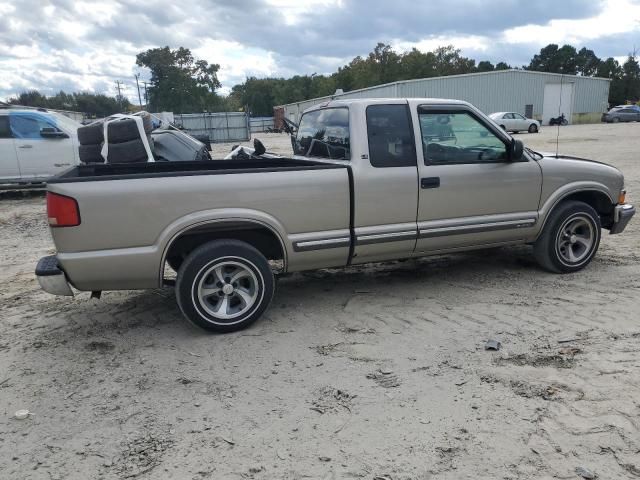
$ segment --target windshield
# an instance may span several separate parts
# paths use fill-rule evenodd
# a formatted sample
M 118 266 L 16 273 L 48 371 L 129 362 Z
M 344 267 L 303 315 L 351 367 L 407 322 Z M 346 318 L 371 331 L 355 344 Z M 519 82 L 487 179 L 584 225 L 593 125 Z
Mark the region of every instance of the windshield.
M 349 117 L 348 108 L 327 108 L 306 113 L 302 117 L 294 144 L 294 153 L 298 155 L 310 156 L 345 160 L 350 158 Z

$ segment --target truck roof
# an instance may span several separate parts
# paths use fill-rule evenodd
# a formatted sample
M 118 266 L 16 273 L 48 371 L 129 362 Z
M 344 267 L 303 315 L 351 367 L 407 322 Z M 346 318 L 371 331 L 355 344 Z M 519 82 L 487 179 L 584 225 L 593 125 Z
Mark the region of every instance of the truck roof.
M 396 103 L 399 101 L 414 101 L 420 103 L 435 105 L 441 104 L 445 104 L 449 105 L 454 104 L 465 105 L 469 105 L 469 103 L 461 100 L 437 98 L 425 98 L 419 97 L 413 98 L 409 97 L 407 98 L 364 98 L 342 99 L 335 99 L 324 102 L 305 109 L 303 113 L 309 111 L 325 108 L 355 105 L 365 105 L 381 103 Z

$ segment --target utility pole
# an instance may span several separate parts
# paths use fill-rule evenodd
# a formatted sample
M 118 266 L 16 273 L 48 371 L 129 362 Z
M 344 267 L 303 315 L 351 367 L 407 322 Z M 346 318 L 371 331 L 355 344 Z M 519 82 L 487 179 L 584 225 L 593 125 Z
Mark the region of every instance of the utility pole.
M 148 106 L 149 102 L 147 90 L 147 82 L 145 81 L 143 81 L 144 90 L 145 102 L 146 108 L 150 108 Z
M 140 93 L 139 78 L 140 74 L 138 73 L 135 74 L 137 90 L 139 100 L 139 104 L 141 111 L 142 109 L 141 95 Z
M 120 109 L 121 112 L 122 110 L 122 101 L 121 88 L 121 84 L 122 82 L 118 80 L 115 81 L 117 87 L 118 93 L 118 102 Z

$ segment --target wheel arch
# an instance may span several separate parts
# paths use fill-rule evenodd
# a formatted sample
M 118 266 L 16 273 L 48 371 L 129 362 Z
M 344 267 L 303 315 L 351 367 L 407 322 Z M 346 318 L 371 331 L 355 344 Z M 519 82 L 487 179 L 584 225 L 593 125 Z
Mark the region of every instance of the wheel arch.
M 542 208 L 543 221 L 541 223 L 537 238 L 541 235 L 544 228 L 550 215 L 558 206 L 567 201 L 580 201 L 589 205 L 599 214 L 603 228 L 610 228 L 613 218 L 615 203 L 604 186 L 593 185 L 588 187 L 581 187 L 573 188 L 558 194 L 548 200 Z
M 202 221 L 182 228 L 171 237 L 164 248 L 160 264 L 160 278 L 162 282 L 164 274 L 164 266 L 170 256 L 179 255 L 184 257 L 200 246 L 210 241 L 226 239 L 243 241 L 255 248 L 269 260 L 279 260 L 283 262 L 282 268 L 285 272 L 287 268 L 287 250 L 281 234 L 276 228 L 266 222 L 251 218 L 221 218 Z

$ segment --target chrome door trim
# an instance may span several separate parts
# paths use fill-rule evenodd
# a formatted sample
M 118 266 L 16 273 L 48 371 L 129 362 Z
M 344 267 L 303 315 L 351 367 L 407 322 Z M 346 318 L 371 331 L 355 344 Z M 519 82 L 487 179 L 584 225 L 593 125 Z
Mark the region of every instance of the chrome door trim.
M 405 231 L 382 233 L 362 235 L 358 235 L 356 238 L 356 245 L 365 245 L 408 240 L 415 240 L 417 237 L 417 230 L 412 230 L 410 231 Z
M 419 233 L 419 238 L 427 238 L 451 235 L 467 234 L 510 229 L 530 228 L 536 224 L 538 218 L 532 217 L 511 220 L 465 224 L 447 226 L 430 228 L 420 228 Z
M 295 252 L 303 252 L 307 251 L 324 249 L 344 247 L 348 247 L 350 244 L 350 237 L 341 237 L 335 238 L 303 241 L 293 242 L 293 248 Z

